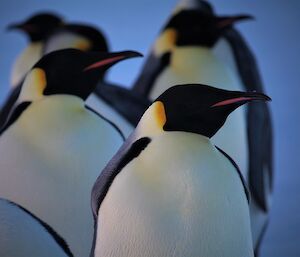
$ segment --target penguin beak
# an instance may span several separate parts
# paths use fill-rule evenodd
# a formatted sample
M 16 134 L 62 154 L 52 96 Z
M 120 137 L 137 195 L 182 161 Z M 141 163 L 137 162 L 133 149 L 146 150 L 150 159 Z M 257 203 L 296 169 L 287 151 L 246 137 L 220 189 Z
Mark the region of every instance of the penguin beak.
M 218 17 L 217 20 L 217 26 L 219 29 L 223 29 L 229 27 L 235 23 L 239 21 L 246 20 L 253 20 L 254 18 L 253 16 L 247 15 L 238 15 L 236 16 L 232 16 Z
M 16 30 L 20 30 L 28 32 L 35 32 L 36 30 L 34 26 L 29 24 L 23 23 L 19 24 L 10 24 L 10 25 L 6 27 L 7 31 Z
M 122 51 L 124 52 L 110 53 L 99 53 L 93 52 L 89 53 L 91 54 L 93 58 L 91 59 L 97 59 L 97 61 L 95 61 L 91 64 L 90 64 L 82 70 L 84 71 L 88 71 L 96 69 L 107 69 L 111 66 L 120 61 L 131 58 L 138 57 L 142 57 L 143 55 L 137 52 L 133 51 Z
M 240 93 L 236 95 L 236 96 L 216 103 L 211 106 L 212 108 L 214 107 L 218 107 L 232 105 L 232 104 L 240 106 L 248 102 L 253 101 L 271 101 L 271 98 L 261 93 L 251 92 L 247 93 Z

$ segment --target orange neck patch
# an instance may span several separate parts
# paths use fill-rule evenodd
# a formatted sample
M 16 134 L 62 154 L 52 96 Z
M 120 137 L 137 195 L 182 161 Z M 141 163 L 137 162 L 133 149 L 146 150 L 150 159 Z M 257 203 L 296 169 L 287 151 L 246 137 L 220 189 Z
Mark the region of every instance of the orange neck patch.
M 158 134 L 156 133 L 160 133 L 163 131 L 163 127 L 166 122 L 166 117 L 164 105 L 161 101 L 157 101 L 152 104 L 144 114 L 138 126 L 138 129 L 141 134 L 145 136 L 150 136 Z
M 160 36 L 157 40 L 154 47 L 154 53 L 158 56 L 162 55 L 167 52 L 171 51 L 175 45 L 177 38 L 177 33 L 175 29 L 166 29 Z
M 154 117 L 153 117 L 158 127 L 163 128 L 163 127 L 166 122 L 166 118 L 165 109 L 163 103 L 159 101 L 158 101 L 154 103 L 153 104 L 153 111 Z

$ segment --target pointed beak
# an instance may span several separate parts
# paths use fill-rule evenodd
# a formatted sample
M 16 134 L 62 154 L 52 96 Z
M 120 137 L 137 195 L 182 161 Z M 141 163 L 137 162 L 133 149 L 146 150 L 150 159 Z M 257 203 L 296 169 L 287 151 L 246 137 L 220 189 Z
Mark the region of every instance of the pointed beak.
M 11 24 L 6 27 L 7 32 L 8 31 L 15 30 L 20 30 L 25 31 L 29 33 L 31 32 L 35 32 L 36 31 L 35 27 L 29 24 L 23 23 L 13 23 L 15 24 Z
M 6 30 L 9 31 L 18 29 L 22 29 L 22 24 L 18 24 L 14 23 L 15 24 L 11 24 L 6 27 Z
M 232 96 L 231 98 L 221 101 L 218 102 L 212 105 L 211 107 L 217 107 L 230 105 L 234 104 L 235 106 L 237 105 L 239 106 L 251 101 L 271 101 L 271 98 L 264 94 L 255 92 L 250 92 L 246 93 L 237 93 L 236 96 Z
M 239 21 L 249 20 L 253 20 L 254 18 L 253 16 L 247 15 L 238 15 L 236 16 L 230 16 L 218 17 L 217 20 L 217 26 L 220 30 L 221 29 L 229 27 L 235 23 Z
M 90 64 L 86 67 L 85 67 L 83 71 L 88 71 L 96 69 L 107 69 L 120 61 L 136 57 L 142 57 L 143 55 L 137 52 L 133 51 L 122 51 L 124 52 L 108 53 L 101 53 L 93 52 L 89 53 L 95 61 L 91 64 Z

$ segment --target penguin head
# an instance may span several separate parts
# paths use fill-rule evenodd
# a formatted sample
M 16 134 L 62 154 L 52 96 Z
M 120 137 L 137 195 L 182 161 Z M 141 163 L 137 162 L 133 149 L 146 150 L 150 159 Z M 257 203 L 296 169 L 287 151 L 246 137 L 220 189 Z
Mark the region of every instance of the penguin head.
M 214 11 L 212 5 L 210 5 L 207 1 L 201 0 L 181 0 L 177 6 L 176 7 L 174 13 L 177 13 L 181 11 L 182 10 L 194 10 L 196 9 L 201 11 L 210 15 L 213 15 Z
M 227 16 L 216 16 L 212 13 L 212 9 L 211 10 L 209 7 L 200 9 L 192 10 L 183 10 L 176 14 L 171 19 L 167 24 L 164 31 L 174 31 L 176 40 L 175 43 L 178 46 L 201 46 L 212 47 L 218 40 L 226 29 L 232 26 L 235 22 L 248 19 L 252 17 L 247 15 Z
M 163 29 L 155 45 L 154 49 L 157 56 L 163 56 L 171 52 L 174 47 L 179 46 L 190 46 L 213 47 L 226 29 L 230 27 L 235 23 L 242 20 L 251 19 L 252 17 L 248 15 L 224 16 L 216 16 L 213 11 L 212 7 L 206 1 L 190 1 L 193 3 L 186 3 L 188 7 L 183 6 L 178 8 Z
M 28 73 L 22 86 L 22 90 L 19 98 L 19 102 L 30 101 L 41 99 L 44 96 L 56 94 L 67 94 L 77 96 L 84 100 L 90 95 L 95 88 L 99 80 L 107 69 L 116 63 L 123 60 L 130 58 L 141 56 L 139 53 L 131 51 L 117 52 L 113 53 L 91 52 L 86 52 L 75 49 L 64 49 L 62 50 L 54 51 L 42 57 L 33 67 L 29 73 Z
M 31 17 L 25 21 L 21 23 L 12 24 L 8 26 L 8 30 L 16 29 L 20 30 L 26 33 L 29 37 L 32 43 L 33 42 L 40 41 L 45 39 L 49 33 L 50 33 L 55 29 L 59 27 L 63 24 L 62 18 L 56 15 L 57 14 L 47 13 L 40 13 Z
M 222 126 L 225 122 L 228 115 L 240 106 L 248 102 L 257 100 L 266 101 L 272 100 L 269 97 L 261 93 L 253 92 L 247 92 L 229 91 L 199 84 L 189 84 L 185 85 L 178 85 L 168 89 L 155 100 L 149 109 L 152 109 L 152 122 L 153 120 L 153 113 L 155 116 L 156 124 L 160 124 L 161 128 L 165 131 L 182 131 L 200 134 L 209 138 L 211 138 Z
M 106 38 L 102 32 L 98 29 L 90 25 L 71 23 L 73 24 L 67 24 L 58 29 L 48 37 L 44 49 L 45 54 L 49 53 L 53 51 L 68 48 L 73 48 L 78 49 L 84 51 L 97 51 L 108 52 L 109 50 L 108 44 Z

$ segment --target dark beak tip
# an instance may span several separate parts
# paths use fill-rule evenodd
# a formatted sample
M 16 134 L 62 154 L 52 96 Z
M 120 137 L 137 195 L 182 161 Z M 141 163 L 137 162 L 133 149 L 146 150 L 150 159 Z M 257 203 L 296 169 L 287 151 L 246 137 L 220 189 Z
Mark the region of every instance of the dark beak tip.
M 17 26 L 15 25 L 9 25 L 5 28 L 6 29 L 4 30 L 9 32 L 17 28 Z
M 239 20 L 255 20 L 255 17 L 251 15 L 246 15 L 248 14 L 244 15 L 240 15 L 238 19 Z
M 267 95 L 260 93 L 258 94 L 254 96 L 253 95 L 253 100 L 268 101 L 272 101 L 272 99 Z
M 136 51 L 126 51 L 122 54 L 125 54 L 123 55 L 129 58 L 142 57 L 143 57 L 143 54 L 140 53 Z

